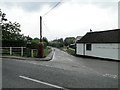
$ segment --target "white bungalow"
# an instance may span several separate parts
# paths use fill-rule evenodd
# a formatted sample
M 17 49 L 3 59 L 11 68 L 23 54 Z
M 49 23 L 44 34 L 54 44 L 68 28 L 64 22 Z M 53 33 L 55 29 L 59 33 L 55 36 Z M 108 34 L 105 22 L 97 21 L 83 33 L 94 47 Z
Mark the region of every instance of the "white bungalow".
M 102 31 L 93 32 L 89 32 L 79 40 L 76 43 L 76 55 L 90 56 L 95 57 L 102 58 L 106 58 L 116 60 L 120 60 L 120 29 L 116 29 L 112 30 Z

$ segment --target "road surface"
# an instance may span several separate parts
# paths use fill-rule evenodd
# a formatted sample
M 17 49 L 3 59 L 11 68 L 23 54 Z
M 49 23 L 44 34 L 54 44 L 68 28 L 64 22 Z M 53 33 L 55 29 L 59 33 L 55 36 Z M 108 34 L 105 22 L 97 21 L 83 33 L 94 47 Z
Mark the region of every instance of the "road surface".
M 10 59 L 4 58 L 2 61 L 2 72 L 3 78 L 2 76 L 3 82 L 3 88 L 59 88 L 63 89 L 80 88 L 118 88 L 118 62 L 93 59 L 77 57 L 72 56 L 58 49 L 55 49 L 55 52 L 52 60 L 50 61 L 34 61 L 20 60 Z

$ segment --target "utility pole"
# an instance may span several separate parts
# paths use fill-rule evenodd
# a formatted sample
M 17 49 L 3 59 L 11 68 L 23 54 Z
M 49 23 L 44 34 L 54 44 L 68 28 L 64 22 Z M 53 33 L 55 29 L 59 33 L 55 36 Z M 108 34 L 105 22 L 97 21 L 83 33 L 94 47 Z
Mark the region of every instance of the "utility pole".
M 42 17 L 40 15 L 40 42 L 42 42 Z
M 44 56 L 44 44 L 42 38 L 42 17 L 40 15 L 40 41 L 38 45 L 38 50 L 37 57 L 39 58 L 43 58 Z

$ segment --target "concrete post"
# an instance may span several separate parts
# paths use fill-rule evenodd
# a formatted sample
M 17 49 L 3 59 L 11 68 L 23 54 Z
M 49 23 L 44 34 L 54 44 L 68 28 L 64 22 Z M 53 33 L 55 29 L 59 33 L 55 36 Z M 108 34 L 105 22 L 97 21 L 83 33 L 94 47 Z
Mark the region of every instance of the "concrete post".
M 23 47 L 21 47 L 21 56 L 23 56 Z
M 12 47 L 10 47 L 10 55 L 12 55 Z
M 33 50 L 35 49 L 31 49 L 31 57 L 35 56 L 33 54 Z

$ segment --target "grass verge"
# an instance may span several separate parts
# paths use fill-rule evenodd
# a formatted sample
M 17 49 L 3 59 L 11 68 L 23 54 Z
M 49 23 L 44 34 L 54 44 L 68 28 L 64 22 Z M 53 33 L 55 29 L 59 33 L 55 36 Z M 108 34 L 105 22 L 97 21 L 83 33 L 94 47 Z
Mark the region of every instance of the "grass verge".
M 12 55 L 10 55 L 10 51 L 6 50 L 4 50 L 2 54 L 4 56 L 21 56 L 21 52 L 20 51 L 16 52 L 12 52 Z M 44 49 L 44 57 L 47 57 L 52 50 L 51 48 L 47 47 L 45 48 Z M 23 56 L 24 57 L 32 57 L 31 52 L 31 50 L 27 51 L 29 50 L 25 50 Z M 37 57 L 37 49 L 34 49 L 33 52 L 33 57 Z M 28 53 L 29 55 L 30 56 L 27 55 Z
M 44 57 L 47 57 L 52 50 L 51 48 L 47 47 L 44 49 Z
M 75 57 L 75 49 L 70 48 L 65 51 L 71 55 L 74 55 Z

